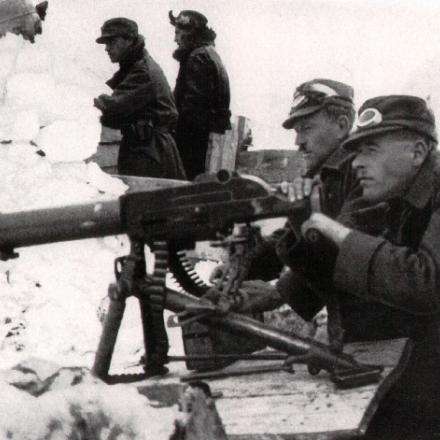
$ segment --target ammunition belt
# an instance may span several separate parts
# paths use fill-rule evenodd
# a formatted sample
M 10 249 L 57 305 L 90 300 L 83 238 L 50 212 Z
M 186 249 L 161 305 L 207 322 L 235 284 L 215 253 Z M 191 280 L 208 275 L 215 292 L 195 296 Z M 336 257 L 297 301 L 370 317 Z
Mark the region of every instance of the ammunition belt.
M 163 241 L 155 241 L 153 244 L 155 259 L 155 267 L 153 275 L 149 277 L 144 291 L 141 291 L 139 299 L 140 303 L 146 353 L 146 369 L 152 369 L 159 368 L 167 362 L 167 356 L 169 345 L 163 315 L 165 303 L 166 290 L 165 286 L 166 282 L 166 276 L 168 265 L 168 251 L 167 242 Z

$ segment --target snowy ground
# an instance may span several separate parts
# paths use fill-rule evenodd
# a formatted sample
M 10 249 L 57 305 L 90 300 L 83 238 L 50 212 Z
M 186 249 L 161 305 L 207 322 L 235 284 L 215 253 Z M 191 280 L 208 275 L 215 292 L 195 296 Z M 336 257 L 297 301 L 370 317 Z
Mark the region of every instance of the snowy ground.
M 11 383 L 25 383 L 34 369 L 48 361 L 55 363 L 53 372 L 60 367 L 91 367 L 101 331 L 98 311 L 110 282 L 114 281 L 113 258 L 128 253 L 126 236 L 118 236 L 32 247 L 19 250 L 19 258 L 0 263 L 0 438 L 29 439 L 113 438 L 121 439 L 168 439 L 176 414 L 176 408 L 154 409 L 146 397 L 139 395 L 133 387 L 110 387 L 97 383 L 85 373 L 87 380 L 78 386 L 50 390 L 38 398 L 12 387 Z M 15 35 L 8 35 L 0 41 L 2 60 L 0 71 L 1 102 L 0 107 L 0 184 L 3 190 L 0 195 L 0 212 L 4 213 L 112 199 L 124 193 L 127 188 L 122 182 L 103 173 L 96 164 L 82 161 L 95 152 L 100 138 L 99 114 L 90 104 L 103 86 L 103 74 L 97 81 L 84 63 L 79 63 L 74 44 L 62 47 L 57 45 L 64 14 L 61 2 L 54 2 L 42 37 L 34 46 Z M 142 353 L 142 335 L 138 305 L 130 299 L 114 358 L 114 365 L 137 361 Z M 171 345 L 177 354 L 182 353 L 179 333 L 170 332 Z M 95 430 L 79 437 L 81 422 Z M 9 368 L 30 360 L 31 364 L 22 371 Z

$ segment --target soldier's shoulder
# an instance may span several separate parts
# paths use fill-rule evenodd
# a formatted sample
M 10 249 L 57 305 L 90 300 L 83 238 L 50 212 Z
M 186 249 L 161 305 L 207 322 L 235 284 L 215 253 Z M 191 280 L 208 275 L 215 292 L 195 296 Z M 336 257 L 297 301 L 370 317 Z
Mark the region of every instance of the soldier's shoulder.
M 189 62 L 194 61 L 199 61 L 208 62 L 218 57 L 218 55 L 213 45 L 204 45 L 195 49 L 191 52 L 189 57 L 188 60 Z
M 342 147 L 340 147 L 335 150 L 325 162 L 322 167 L 324 173 L 329 170 L 332 170 L 344 172 L 348 169 L 351 169 L 351 164 L 355 157 L 355 153 L 348 150 Z

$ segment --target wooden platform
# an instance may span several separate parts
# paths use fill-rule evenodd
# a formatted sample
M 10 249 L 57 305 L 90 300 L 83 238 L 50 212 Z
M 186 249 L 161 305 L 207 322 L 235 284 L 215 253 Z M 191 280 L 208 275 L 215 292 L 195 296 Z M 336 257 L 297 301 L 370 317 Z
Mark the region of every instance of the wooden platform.
M 329 440 L 357 438 L 363 435 L 381 399 L 403 370 L 409 353 L 407 339 L 394 340 L 365 343 L 347 344 L 344 351 L 353 355 L 360 362 L 375 365 L 379 364 L 385 366 L 380 383 L 346 390 L 338 390 L 325 371 L 316 376 L 309 375 L 305 366 L 299 365 L 295 367 L 295 373 L 280 372 L 264 373 L 214 380 L 204 380 L 210 384 L 212 392 L 222 394 L 215 402 L 229 438 L 238 440 Z M 170 386 L 178 390 L 179 375 L 165 379 L 144 382 L 138 385 L 148 397 L 150 387 L 154 388 L 156 397 L 160 398 L 162 386 L 169 401 Z M 225 370 L 250 365 L 249 361 L 242 361 L 229 366 Z M 266 365 L 268 361 L 258 363 Z M 251 365 L 258 365 L 254 360 Z

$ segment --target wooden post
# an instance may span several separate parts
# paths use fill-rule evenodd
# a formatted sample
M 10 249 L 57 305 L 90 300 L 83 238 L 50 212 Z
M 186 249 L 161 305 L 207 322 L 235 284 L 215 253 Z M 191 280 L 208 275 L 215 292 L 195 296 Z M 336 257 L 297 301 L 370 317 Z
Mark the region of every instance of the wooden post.
M 96 152 L 85 161 L 88 162 L 96 162 L 103 171 L 109 174 L 117 174 L 117 161 L 121 137 L 120 131 L 112 129 L 102 126 L 101 133 L 101 137 Z
M 250 120 L 243 116 L 232 116 L 231 121 L 232 129 L 227 131 L 224 134 L 212 133 L 211 132 L 206 160 L 206 170 L 210 172 L 216 172 L 221 169 L 226 169 L 230 171 L 235 169 L 237 155 L 239 151 L 245 147 L 247 142 L 250 142 L 250 137 L 251 133 L 250 126 Z
M 277 150 L 273 149 L 262 150 L 264 149 L 247 152 L 240 152 L 237 156 L 236 170 L 244 174 L 249 174 L 257 176 L 269 183 L 279 183 L 283 181 L 293 181 L 294 178 L 301 175 L 301 162 L 299 153 L 296 151 L 284 149 Z

